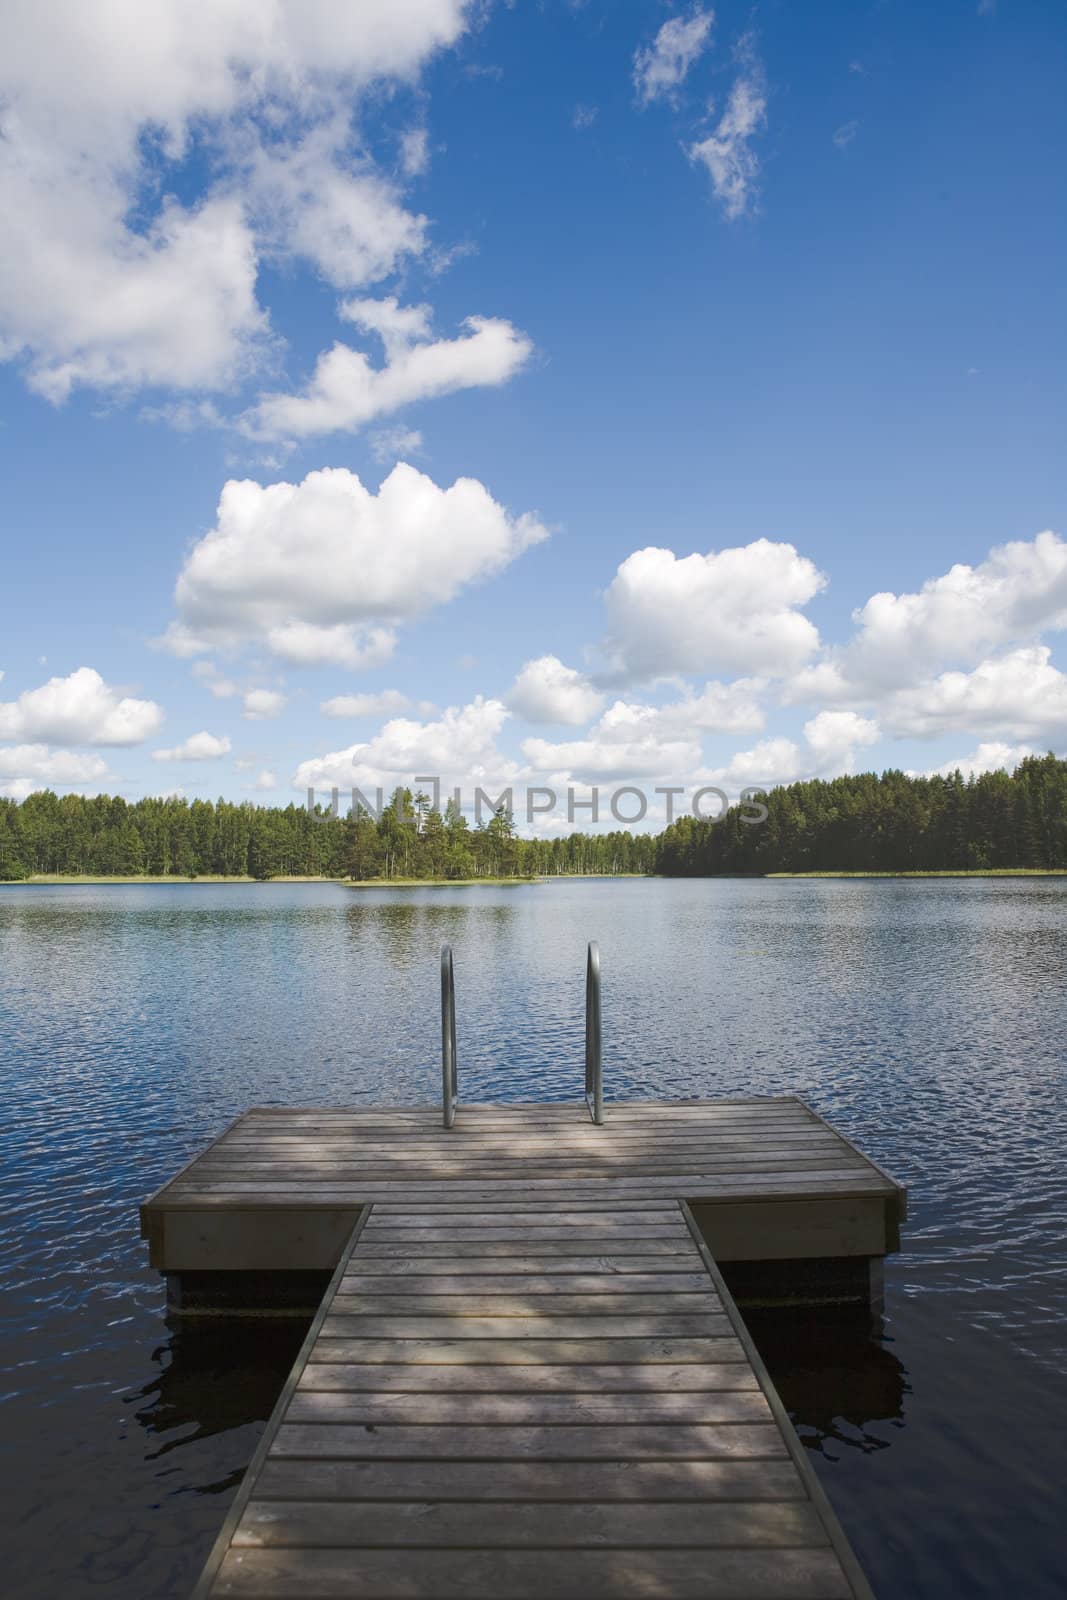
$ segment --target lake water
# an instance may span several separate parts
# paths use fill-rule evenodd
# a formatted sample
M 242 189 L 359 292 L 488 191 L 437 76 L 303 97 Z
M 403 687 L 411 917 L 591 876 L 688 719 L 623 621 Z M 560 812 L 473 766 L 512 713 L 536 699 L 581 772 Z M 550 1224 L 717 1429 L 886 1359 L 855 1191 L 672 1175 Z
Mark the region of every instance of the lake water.
M 471 889 L 355 890 L 336 885 L 6 887 L 0 890 L 0 1099 L 6 1128 L 2 1152 L 3 1425 L 6 1594 L 19 1597 L 186 1597 L 303 1336 L 296 1322 L 187 1328 L 166 1322 L 161 1284 L 138 1237 L 137 1204 L 249 1104 L 426 1103 L 439 1097 L 438 945 L 451 941 L 456 961 L 462 1094 L 469 1099 L 577 1099 L 581 1088 L 585 941 L 599 939 L 604 971 L 605 1090 L 609 1099 L 798 1092 L 911 1189 L 903 1253 L 888 1262 L 886 1321 L 874 1330 L 849 1318 L 749 1317 L 760 1348 L 881 1600 L 1064 1596 L 1067 1586 L 1063 1495 L 1067 1378 L 1067 880 L 895 881 L 599 880 Z

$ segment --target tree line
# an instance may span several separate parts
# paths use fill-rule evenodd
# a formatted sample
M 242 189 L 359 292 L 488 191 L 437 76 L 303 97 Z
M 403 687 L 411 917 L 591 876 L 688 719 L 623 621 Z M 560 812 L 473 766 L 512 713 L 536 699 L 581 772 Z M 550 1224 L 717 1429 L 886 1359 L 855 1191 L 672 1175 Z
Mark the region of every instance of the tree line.
M 916 778 L 894 770 L 776 787 L 765 796 L 766 818 L 753 823 L 753 805 L 731 808 L 719 822 L 682 817 L 658 835 L 616 832 L 529 840 L 517 837 L 511 813 L 502 806 L 483 824 L 473 826 L 453 803 L 438 812 L 425 796 L 400 787 L 377 819 L 362 809 L 344 816 L 292 804 L 283 808 L 225 801 L 66 795 L 41 790 L 21 802 L 0 799 L 0 881 L 47 875 L 196 878 L 201 876 L 466 879 L 589 874 L 659 873 L 670 876 L 819 871 L 927 871 L 994 868 L 1067 869 L 1067 762 L 1051 756 L 1026 758 L 1012 773 Z
M 898 872 L 991 869 L 1067 869 L 1067 762 L 1050 755 L 1023 759 L 1012 774 L 1000 770 L 965 779 L 958 770 L 948 776 L 914 777 L 895 770 L 796 783 L 772 789 L 763 799 L 768 815 L 759 825 L 747 824 L 736 807 L 718 824 L 682 817 L 657 838 L 656 871 L 668 875 L 762 874 L 771 872 L 852 871 Z
M 451 801 L 442 813 L 432 808 L 427 797 L 400 787 L 376 819 L 362 808 L 342 817 L 325 808 L 291 804 L 283 808 L 219 801 L 149 798 L 130 803 L 118 796 L 58 795 L 46 789 L 17 802 L 0 798 L 0 880 L 15 881 L 38 875 L 198 878 L 209 876 L 269 878 L 291 876 L 367 879 L 388 878 L 504 878 L 566 874 L 647 873 L 654 870 L 655 841 L 626 831 L 531 841 L 518 838 L 510 812 L 501 805 L 483 824 L 473 826 Z

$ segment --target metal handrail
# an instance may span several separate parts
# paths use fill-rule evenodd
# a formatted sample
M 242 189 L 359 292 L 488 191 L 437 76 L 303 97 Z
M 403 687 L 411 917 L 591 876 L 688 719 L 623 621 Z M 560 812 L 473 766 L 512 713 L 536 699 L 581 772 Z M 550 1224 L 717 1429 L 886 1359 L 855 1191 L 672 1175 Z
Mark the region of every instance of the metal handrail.
M 458 1085 L 454 971 L 452 952 L 450 945 L 443 945 L 441 951 L 441 1011 L 442 1033 L 443 1122 L 445 1129 L 451 1128 L 454 1124 L 458 1099 Z
M 591 940 L 588 945 L 586 979 L 585 1099 L 593 1123 L 600 1126 L 603 1122 L 603 1097 L 602 1074 L 600 960 L 598 943 Z

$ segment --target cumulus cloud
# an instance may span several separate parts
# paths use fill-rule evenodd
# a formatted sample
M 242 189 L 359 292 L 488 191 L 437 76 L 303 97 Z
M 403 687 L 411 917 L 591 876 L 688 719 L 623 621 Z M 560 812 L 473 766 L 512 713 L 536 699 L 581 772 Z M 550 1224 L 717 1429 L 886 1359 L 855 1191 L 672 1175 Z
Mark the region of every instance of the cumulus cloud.
M 1067 676 L 1052 665 L 1049 647 L 1032 645 L 983 661 L 971 672 L 949 671 L 913 687 L 897 691 L 885 701 L 884 718 L 894 733 L 924 737 L 964 731 L 1006 735 L 1019 739 L 1060 739 L 1067 735 Z
M 983 741 L 970 755 L 948 761 L 924 773 L 913 773 L 909 776 L 950 777 L 958 770 L 965 779 L 1000 770 L 1011 772 L 1026 758 L 1037 754 L 1036 750 L 1025 744 L 1012 745 L 996 741 Z
M 262 769 L 251 787 L 254 792 L 269 792 L 275 790 L 278 786 L 276 775 L 268 769 Z
M 804 725 L 804 735 L 819 772 L 847 772 L 854 769 L 857 748 L 875 743 L 882 734 L 876 720 L 863 717 L 851 711 L 823 710 Z
M 785 692 L 790 701 L 827 700 L 859 703 L 923 681 L 940 666 L 973 666 L 989 652 L 1011 644 L 1035 641 L 1043 632 L 1067 629 L 1067 543 L 1049 530 L 1028 541 L 1014 541 L 995 548 L 977 566 L 958 564 L 911 593 L 878 592 L 853 614 L 858 629 L 850 642 L 799 674 Z
M 165 717 L 162 708 L 154 702 L 122 695 L 118 689 L 108 685 L 96 670 L 82 666 L 65 678 L 56 676 L 37 689 L 26 691 L 15 701 L 0 704 L 0 738 L 39 740 L 51 743 L 108 746 L 130 746 L 139 744 L 156 732 Z
M 713 670 L 781 676 L 800 669 L 819 647 L 817 629 L 798 609 L 812 599 L 826 582 L 815 566 L 791 545 L 762 539 L 746 546 L 680 558 L 670 550 L 651 547 L 636 552 L 623 561 L 605 595 L 608 627 L 604 648 L 610 674 L 636 680 Z
M 751 731 L 762 727 L 763 715 L 756 696 L 762 685 L 758 680 L 738 680 L 728 685 L 711 681 L 699 692 L 688 691 L 681 699 L 659 707 L 616 699 L 583 738 L 557 742 L 532 737 L 523 741 L 522 752 L 531 767 L 540 772 L 575 774 L 582 777 L 650 778 L 687 777 L 700 765 L 702 757 L 701 735 L 711 731 Z
M 245 375 L 261 356 L 270 326 L 256 295 L 260 255 L 305 258 L 330 281 L 350 288 L 376 279 L 425 245 L 425 219 L 407 214 L 394 190 L 371 169 L 351 122 L 363 90 L 382 79 L 412 79 L 434 52 L 455 42 L 467 23 L 465 0 L 334 0 L 208 3 L 204 0 L 160 0 L 148 10 L 123 1 L 100 9 L 69 2 L 44 9 L 15 1 L 0 17 L 0 352 L 23 360 L 31 386 L 58 402 L 76 385 L 123 389 L 144 384 L 180 389 L 226 388 Z M 204 174 L 199 192 L 180 202 L 173 194 L 193 170 Z
M 517 772 L 516 764 L 501 755 L 494 743 L 509 714 L 502 701 L 479 697 L 464 707 L 448 707 L 439 719 L 427 723 L 399 717 L 387 722 L 372 739 L 300 763 L 292 779 L 296 788 L 360 788 L 373 800 L 372 789 L 380 785 L 385 791 L 420 775 L 440 777 L 443 783 L 509 782 Z
M 159 762 L 180 761 L 198 761 L 218 759 L 230 752 L 231 742 L 228 736 L 215 736 L 205 730 L 192 735 L 182 743 L 170 748 L 159 749 L 152 752 L 152 759 Z
M 411 704 L 407 696 L 396 690 L 386 690 L 378 693 L 366 693 L 335 696 L 320 703 L 320 710 L 323 715 L 333 718 L 349 718 L 386 715 L 408 710 Z
M 634 57 L 633 79 L 639 100 L 644 106 L 663 98 L 670 99 L 684 81 L 692 66 L 709 45 L 714 21 L 714 11 L 697 8 L 687 17 L 671 17 L 661 26 L 651 45 L 639 48 Z
M 741 70 L 730 91 L 724 111 L 713 133 L 688 148 L 689 159 L 705 167 L 711 180 L 713 192 L 728 219 L 734 220 L 753 209 L 757 197 L 760 163 L 753 142 L 766 124 L 767 95 L 765 74 L 750 42 L 745 42 L 740 52 Z
M 846 711 L 823 711 L 803 725 L 804 741 L 802 745 L 784 736 L 763 740 L 752 749 L 736 753 L 726 765 L 702 774 L 705 780 L 730 790 L 757 786 L 768 788 L 806 778 L 831 777 L 856 770 L 859 750 L 876 742 L 882 736 L 877 722 Z
M 382 339 L 385 357 L 383 365 L 374 368 L 365 353 L 339 341 L 319 357 L 312 375 L 301 393 L 266 393 L 241 420 L 241 430 L 254 439 L 294 441 L 340 431 L 350 432 L 413 403 L 471 387 L 496 387 L 509 380 L 525 363 L 533 350 L 530 340 L 504 319 L 473 316 L 463 322 L 464 333 L 453 339 L 434 339 L 430 330 L 428 306 L 400 308 L 393 297 L 380 301 L 350 301 L 342 308 L 348 319 Z
M 76 787 L 91 783 L 97 783 L 108 775 L 107 763 L 99 756 L 49 749 L 45 744 L 23 744 L 12 746 L 0 747 L 0 794 L 18 801 L 43 788 Z
M 265 689 L 252 689 L 243 695 L 243 716 L 250 720 L 269 720 L 279 716 L 287 703 L 287 698 L 282 692 Z
M 522 667 L 508 696 L 508 702 L 513 711 L 530 722 L 578 725 L 588 722 L 603 707 L 604 697 L 583 674 L 567 666 L 552 654 L 528 662 Z
M 300 484 L 229 481 L 222 490 L 215 527 L 192 549 L 175 588 L 178 617 L 163 641 L 176 653 L 184 654 L 255 639 L 292 663 L 309 665 L 331 662 L 358 669 L 386 660 L 395 643 L 391 628 L 453 598 L 464 587 L 500 571 L 530 545 L 547 536 L 545 528 L 531 515 L 512 517 L 477 480 L 461 479 L 445 490 L 409 465 L 397 464 L 374 495 L 346 468 L 313 471 Z

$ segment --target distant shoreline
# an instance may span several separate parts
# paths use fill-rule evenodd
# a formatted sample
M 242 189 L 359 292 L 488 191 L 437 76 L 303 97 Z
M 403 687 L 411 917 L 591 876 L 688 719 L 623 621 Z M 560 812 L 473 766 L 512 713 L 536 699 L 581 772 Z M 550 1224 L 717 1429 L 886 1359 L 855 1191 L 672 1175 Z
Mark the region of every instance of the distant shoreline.
M 668 881 L 759 881 L 849 879 L 1034 878 L 1067 876 L 1067 868 L 991 868 L 987 869 L 933 869 L 892 871 L 828 870 L 797 872 L 692 874 L 632 873 L 557 873 L 515 877 L 491 876 L 461 879 L 396 877 L 353 880 L 339 877 L 306 875 L 281 875 L 264 880 L 247 876 L 199 875 L 193 878 L 174 875 L 119 876 L 42 874 L 14 880 L 0 880 L 0 888 L 63 886 L 170 886 L 278 884 L 309 883 L 334 884 L 347 889 L 446 888 L 544 884 L 556 881 L 602 881 L 642 879 Z
M 760 875 L 767 879 L 833 879 L 837 878 L 886 879 L 1032 877 L 1067 876 L 1067 868 L 990 868 L 986 869 L 924 869 L 920 870 L 878 871 L 829 870 L 801 872 L 776 872 Z

